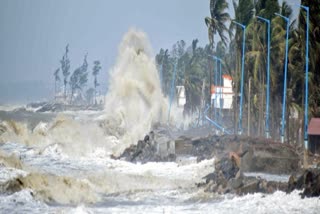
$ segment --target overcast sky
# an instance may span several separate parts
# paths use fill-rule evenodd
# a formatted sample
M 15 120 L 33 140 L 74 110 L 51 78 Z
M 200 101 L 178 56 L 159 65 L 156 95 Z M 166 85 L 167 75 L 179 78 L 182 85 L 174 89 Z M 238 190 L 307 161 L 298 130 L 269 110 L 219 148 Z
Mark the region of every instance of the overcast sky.
M 117 53 L 117 48 L 124 33 L 131 27 L 136 27 L 146 32 L 152 43 L 155 52 L 161 47 L 169 47 L 177 40 L 184 39 L 189 42 L 194 38 L 198 38 L 203 42 L 207 41 L 206 27 L 204 23 L 204 17 L 209 14 L 208 0 L 197 1 L 193 0 L 163 0 L 159 1 L 141 0 L 36 0 L 0 0 L 0 47 L 1 81 L 22 80 L 33 80 L 52 81 L 52 73 L 59 65 L 59 61 L 63 54 L 65 45 L 70 43 L 70 55 L 72 69 L 82 63 L 83 55 L 88 52 L 88 61 L 97 59 L 101 60 L 105 72 L 113 64 Z
M 60 66 L 59 62 L 64 52 L 65 45 L 69 43 L 71 66 L 71 71 L 81 64 L 84 54 L 88 52 L 88 59 L 90 68 L 93 60 L 100 60 L 103 67 L 101 74 L 101 82 L 106 84 L 107 73 L 114 63 L 117 55 L 117 49 L 123 35 L 130 27 L 135 27 L 146 32 L 151 42 L 155 53 L 161 48 L 170 48 L 176 41 L 184 39 L 189 45 L 193 39 L 198 38 L 201 46 L 207 43 L 207 31 L 204 21 L 204 17 L 209 15 L 209 0 L 87 0 L 0 0 L 0 71 L 1 75 L 0 82 L 0 104 L 4 95 L 10 97 L 17 93 L 23 95 L 24 89 L 21 85 L 45 84 L 47 90 L 52 91 L 54 87 L 53 74 L 54 70 Z M 21 86 L 14 94 L 10 94 L 13 90 L 11 86 L 17 87 Z M 230 13 L 233 14 L 232 3 Z M 38 96 L 46 96 L 45 93 Z

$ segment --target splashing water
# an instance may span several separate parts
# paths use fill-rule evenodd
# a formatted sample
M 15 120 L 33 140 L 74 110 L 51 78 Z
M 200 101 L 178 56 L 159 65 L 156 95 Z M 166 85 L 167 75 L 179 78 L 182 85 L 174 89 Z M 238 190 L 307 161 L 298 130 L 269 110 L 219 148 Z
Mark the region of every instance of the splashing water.
M 114 213 L 146 213 L 146 209 L 149 213 L 237 213 L 316 213 L 320 206 L 319 200 L 315 198 L 301 200 L 299 192 L 288 194 L 277 192 L 271 195 L 255 194 L 239 197 L 230 195 L 218 196 L 196 188 L 195 183 L 203 181 L 203 177 L 212 172 L 214 164 L 213 159 L 195 163 L 191 161 L 181 165 L 177 163 L 160 163 L 135 164 L 119 160 L 114 160 L 108 157 L 111 152 L 117 154 L 130 144 L 135 143 L 145 135 L 152 127 L 156 123 L 160 122 L 165 123 L 168 115 L 168 102 L 162 94 L 158 75 L 150 46 L 146 36 L 143 32 L 132 29 L 124 37 L 119 49 L 119 55 L 111 74 L 110 90 L 106 97 L 106 104 L 104 112 L 65 112 L 49 123 L 40 123 L 34 128 L 30 128 L 29 124 L 12 121 L 0 122 L 0 210 L 7 213 Z M 187 120 L 180 117 L 179 110 L 173 104 L 170 121 L 176 124 L 181 120 Z M 29 116 L 28 121 L 32 120 L 33 116 Z
M 106 97 L 105 111 L 93 116 L 94 120 L 91 118 L 76 118 L 70 112 L 71 116 L 60 115 L 52 122 L 48 124 L 40 123 L 35 129 L 31 130 L 26 124 L 13 121 L 1 125 L 7 130 L 4 135 L 0 136 L 0 141 L 5 142 L 9 141 L 18 142 L 22 142 L 28 145 L 39 144 L 43 147 L 53 144 L 59 144 L 62 148 L 63 152 L 69 155 L 80 155 L 82 156 L 94 151 L 98 147 L 103 147 L 107 150 L 106 155 L 111 153 L 118 155 L 127 147 L 131 144 L 134 144 L 152 129 L 152 125 L 156 123 L 162 123 L 166 121 L 168 102 L 161 92 L 160 82 L 151 47 L 147 38 L 146 34 L 141 31 L 131 29 L 124 36 L 119 48 L 119 52 L 117 60 L 110 73 L 111 78 L 110 82 L 109 91 Z
M 166 121 L 168 102 L 164 97 L 161 90 L 159 78 L 149 42 L 145 33 L 132 29 L 123 37 L 119 49 L 119 53 L 117 61 L 111 72 L 111 77 L 109 91 L 106 97 L 106 103 L 105 107 L 106 115 L 106 119 L 110 125 L 117 124 L 124 134 L 120 138 L 120 143 L 113 152 L 118 153 L 130 144 L 136 143 L 140 139 L 148 132 L 155 123 Z
M 62 151 L 68 155 L 79 155 L 83 156 L 93 152 L 98 147 L 104 147 L 106 154 L 113 154 L 117 156 L 126 148 L 131 144 L 135 144 L 147 134 L 155 124 L 164 123 L 168 123 L 168 100 L 163 94 L 161 89 L 159 77 L 154 58 L 152 54 L 152 49 L 145 33 L 131 28 L 124 36 L 120 45 L 117 60 L 110 72 L 110 77 L 109 91 L 106 97 L 106 102 L 104 112 L 99 112 L 95 114 L 87 113 L 87 117 L 82 118 L 78 114 L 74 116 L 74 112 L 65 112 L 48 124 L 44 123 L 40 123 L 31 131 L 26 124 L 13 121 L 9 124 L 2 124 L 8 130 L 13 130 L 0 137 L 0 142 L 5 142 L 9 141 L 18 142 L 22 142 L 28 145 L 39 144 L 43 147 L 54 144 L 60 144 Z M 192 122 L 192 118 L 182 118 L 182 109 L 173 104 L 171 109 L 170 124 L 174 124 L 180 128 L 185 127 Z

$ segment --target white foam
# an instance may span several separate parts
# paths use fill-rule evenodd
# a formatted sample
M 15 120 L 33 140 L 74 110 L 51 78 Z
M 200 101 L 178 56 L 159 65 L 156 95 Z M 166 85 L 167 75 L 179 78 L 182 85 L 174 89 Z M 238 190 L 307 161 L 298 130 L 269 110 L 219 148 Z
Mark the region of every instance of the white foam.
M 319 199 L 313 198 L 301 199 L 299 192 L 296 191 L 290 194 L 287 194 L 283 192 L 276 192 L 270 195 L 258 194 L 252 194 L 240 197 L 228 197 L 217 199 L 213 199 L 212 201 L 203 203 L 199 202 L 188 203 L 182 202 L 178 203 L 172 197 L 172 200 L 164 200 L 159 197 L 157 198 L 158 202 L 157 204 L 151 203 L 143 203 L 144 198 L 130 205 L 119 205 L 96 207 L 78 207 L 72 210 L 72 212 L 79 210 L 79 212 L 90 213 L 157 213 L 161 214 L 166 213 L 171 214 L 208 213 L 231 214 L 235 213 L 242 214 L 252 213 L 263 214 L 269 213 L 290 214 L 298 214 L 302 213 L 311 214 L 317 214 L 320 208 L 320 204 Z
M 21 177 L 25 177 L 28 173 L 25 171 L 14 168 L 8 167 L 0 166 L 0 185 L 5 183 L 11 180 Z
M 142 138 L 150 130 L 152 125 L 157 122 L 165 122 L 168 103 L 161 92 L 160 82 L 151 47 L 147 37 L 144 32 L 132 29 L 124 36 L 119 48 L 119 52 L 117 60 L 111 72 L 109 91 L 106 97 L 106 103 L 105 107 L 106 113 L 106 120 L 110 121 L 109 124 L 118 126 L 125 131 L 120 137 L 120 142 L 114 149 L 114 153 L 118 154 L 130 144 L 136 144 L 138 140 Z

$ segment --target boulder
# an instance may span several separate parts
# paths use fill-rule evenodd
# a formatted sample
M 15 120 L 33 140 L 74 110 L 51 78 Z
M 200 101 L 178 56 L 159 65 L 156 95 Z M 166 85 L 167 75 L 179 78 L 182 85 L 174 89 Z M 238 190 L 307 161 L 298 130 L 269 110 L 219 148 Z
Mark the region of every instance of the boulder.
M 303 190 L 301 194 L 302 197 L 319 197 L 320 195 L 320 168 L 315 168 L 317 169 L 309 169 L 305 170 L 301 173 L 298 175 L 293 175 L 289 178 L 288 187 L 288 192 L 290 192 L 294 190 L 294 189 Z
M 259 188 L 259 184 L 260 182 L 259 180 L 255 180 L 251 182 L 244 185 L 240 188 L 236 190 L 237 194 L 241 195 L 245 194 L 258 192 Z
M 229 180 L 230 178 L 234 178 L 238 172 L 239 171 L 239 167 L 237 165 L 233 160 L 233 159 L 226 157 L 224 157 L 217 161 L 216 161 L 215 165 L 215 169 L 222 172 L 223 175 L 226 180 Z
M 65 105 L 60 103 L 48 103 L 44 104 L 41 108 L 40 106 L 39 109 L 35 112 L 57 112 L 64 111 L 65 109 Z
M 278 190 L 287 191 L 287 183 L 283 182 L 268 181 L 259 177 L 255 177 L 245 176 L 239 166 L 239 156 L 233 152 L 228 155 L 216 161 L 215 166 L 215 172 L 211 173 L 204 177 L 206 182 L 203 184 L 198 184 L 198 187 L 204 187 L 204 191 L 210 192 L 214 192 L 220 194 L 232 193 L 242 195 L 244 194 L 260 192 L 265 193 L 272 193 Z
M 119 157 L 114 157 L 117 159 L 124 159 L 124 160 L 136 163 L 138 162 L 143 163 L 149 162 L 170 161 L 175 161 L 176 157 L 175 154 L 170 152 L 170 148 L 169 148 L 167 148 L 167 144 L 170 147 L 170 140 L 169 143 L 166 140 L 165 142 L 163 137 L 157 138 L 155 137 L 155 133 L 150 131 L 149 135 L 145 135 L 144 140 L 139 140 L 137 144 L 138 145 L 132 145 L 126 149 L 124 151 Z M 160 146 L 157 140 L 158 140 L 162 142 Z M 161 147 L 165 146 L 165 148 Z

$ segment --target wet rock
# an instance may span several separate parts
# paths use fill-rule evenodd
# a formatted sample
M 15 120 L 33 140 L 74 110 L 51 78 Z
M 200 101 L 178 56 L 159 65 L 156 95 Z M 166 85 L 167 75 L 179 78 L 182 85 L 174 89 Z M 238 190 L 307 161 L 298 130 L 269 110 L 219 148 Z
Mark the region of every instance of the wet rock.
M 149 135 L 145 135 L 144 140 L 139 140 L 137 144 L 138 145 L 132 145 L 129 147 L 118 157 L 115 159 L 124 159 L 124 160 L 136 163 L 138 162 L 143 163 L 150 162 L 171 161 L 175 161 L 176 159 L 174 152 L 170 153 L 168 146 L 167 148 L 168 142 L 168 138 L 159 137 L 159 138 L 156 137 L 154 132 L 150 132 Z M 161 141 L 161 145 L 166 147 L 166 148 L 162 149 L 166 151 L 166 153 L 161 150 L 160 145 L 160 143 L 156 141 Z
M 269 193 L 274 193 L 276 191 L 281 191 L 286 192 L 288 188 L 288 183 L 286 182 L 281 182 L 269 181 L 267 182 L 265 181 L 260 188 L 264 191 L 262 192 Z
M 240 178 L 231 178 L 229 181 L 229 185 L 230 185 L 232 189 L 236 189 L 242 186 L 243 184 L 243 180 Z
M 39 109 L 35 112 L 57 112 L 64 111 L 65 109 L 65 105 L 60 103 L 45 103 L 43 106 L 39 107 Z
M 235 178 L 231 178 L 229 181 L 229 185 L 230 185 L 232 189 L 237 189 L 243 185 L 243 182 L 244 176 L 241 170 L 238 170 L 237 174 L 236 174 Z
M 202 179 L 205 179 L 207 184 L 211 182 L 210 181 L 216 180 L 217 178 L 217 173 L 211 173 L 207 175 Z
M 253 181 L 245 185 L 239 189 L 238 188 L 237 193 L 241 195 L 245 194 L 258 192 L 259 188 L 259 182 L 260 181 L 257 180 Z
M 294 189 L 303 190 L 301 194 L 302 197 L 319 197 L 320 195 L 320 169 L 318 168 L 316 169 L 308 169 L 302 172 L 301 174 L 297 175 L 293 175 L 289 178 L 288 187 L 288 192 L 290 192 L 294 190 Z
M 5 182 L 0 182 L 0 193 L 11 193 L 11 194 L 19 191 L 22 190 L 22 183 L 20 179 L 18 178 L 14 178 L 16 179 L 9 180 Z
M 204 177 L 206 181 L 205 184 L 198 184 L 197 187 L 204 187 L 204 191 L 210 192 L 214 192 L 220 194 L 232 193 L 240 195 L 259 192 L 266 193 L 272 193 L 278 190 L 286 191 L 287 187 L 287 183 L 283 182 L 268 181 L 259 177 L 248 177 L 244 176 L 243 172 L 239 167 L 238 156 L 231 152 L 230 154 L 218 160 L 215 164 L 215 172 L 211 173 Z
M 215 163 L 215 169 L 220 171 L 222 172 L 225 179 L 228 180 L 235 177 L 239 170 L 239 168 L 235 162 L 231 159 L 231 158 L 225 157 L 219 160 Z

